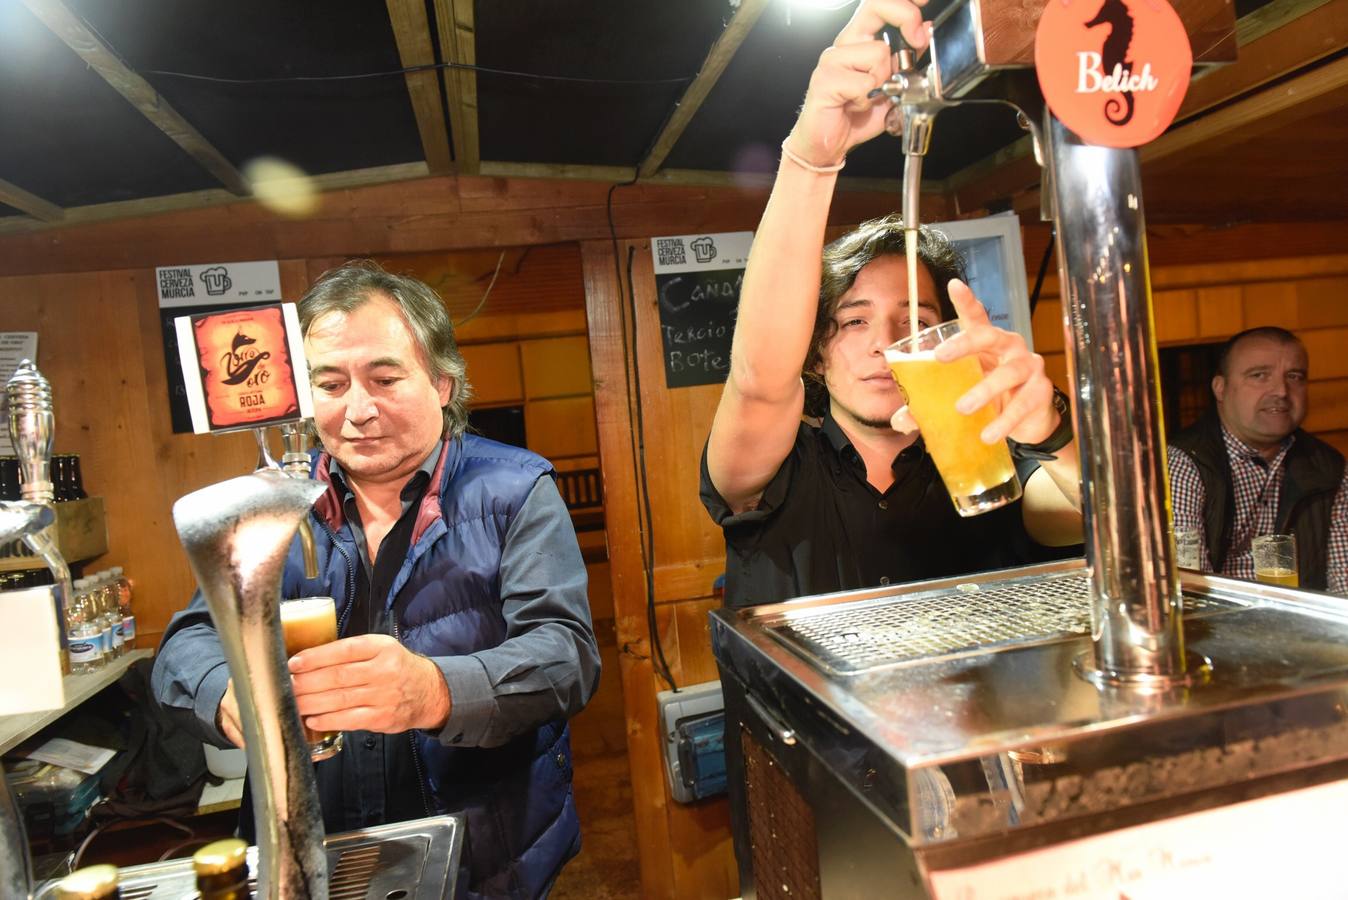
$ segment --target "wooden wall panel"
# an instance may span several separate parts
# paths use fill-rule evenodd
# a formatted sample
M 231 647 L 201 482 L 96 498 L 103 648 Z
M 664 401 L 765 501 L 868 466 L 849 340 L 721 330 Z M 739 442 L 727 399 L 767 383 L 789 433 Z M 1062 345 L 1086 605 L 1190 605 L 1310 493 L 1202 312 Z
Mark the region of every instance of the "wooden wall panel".
M 1348 328 L 1303 329 L 1300 334 L 1310 359 L 1310 376 L 1315 380 L 1341 378 L 1348 378 Z
M 1339 379 L 1311 381 L 1308 387 L 1308 413 L 1302 428 L 1314 434 L 1338 431 L 1348 429 L 1348 377 Z
M 519 347 L 516 342 L 462 345 L 460 349 L 465 359 L 469 381 L 473 388 L 472 405 L 479 406 L 519 403 L 524 399 L 524 386 L 521 371 Z
M 109 552 L 88 565 L 94 569 L 121 564 L 134 582 L 140 646 L 153 646 L 172 613 L 186 605 L 194 585 L 172 524 L 171 503 L 179 496 L 223 478 L 251 471 L 257 459 L 257 447 L 250 435 L 219 437 L 171 434 L 164 358 L 152 271 L 112 271 L 81 274 L 0 278 L 0 331 L 38 331 L 38 366 L 52 384 L 56 424 L 55 451 L 80 453 L 87 492 L 104 498 L 109 536 Z
M 594 401 L 590 395 L 546 400 L 531 401 L 525 405 L 525 422 L 527 441 L 531 449 L 549 459 L 582 456 L 594 456 L 597 452 Z
M 1294 331 L 1306 345 L 1310 359 L 1309 412 L 1303 428 L 1324 438 L 1339 440 L 1334 434 L 1348 425 L 1348 302 L 1348 255 L 1284 258 L 1214 264 L 1191 262 L 1181 265 L 1152 267 L 1154 317 L 1158 342 L 1163 347 L 1220 341 L 1246 328 L 1273 324 Z M 1046 285 L 1033 317 L 1035 347 L 1045 357 L 1046 371 L 1058 387 L 1069 387 L 1060 333 L 1061 304 L 1055 279 Z
M 1159 291 L 1153 297 L 1155 335 L 1157 343 L 1163 345 L 1168 343 L 1191 340 L 1198 333 L 1198 305 L 1196 291 L 1190 290 Z
M 1201 287 L 1197 289 L 1199 312 L 1198 330 L 1196 336 L 1202 340 L 1219 339 L 1244 329 L 1244 317 L 1241 299 L 1242 289 L 1237 285 Z
M 525 390 L 529 398 L 536 399 L 594 393 L 590 365 L 588 339 L 582 334 L 571 337 L 524 341 L 520 347 Z

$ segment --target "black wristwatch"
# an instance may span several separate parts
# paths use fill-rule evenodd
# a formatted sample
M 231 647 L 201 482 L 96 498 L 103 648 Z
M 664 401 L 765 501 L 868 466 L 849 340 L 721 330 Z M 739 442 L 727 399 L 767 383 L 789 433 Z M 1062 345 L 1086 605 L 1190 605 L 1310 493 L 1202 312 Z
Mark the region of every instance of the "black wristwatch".
M 1056 459 L 1059 451 L 1073 440 L 1074 434 L 1072 423 L 1070 404 L 1067 395 L 1054 388 L 1053 403 L 1061 418 L 1056 428 L 1047 438 L 1037 443 L 1022 443 L 1008 439 L 1012 455 L 1017 459 L 1031 459 L 1043 461 Z

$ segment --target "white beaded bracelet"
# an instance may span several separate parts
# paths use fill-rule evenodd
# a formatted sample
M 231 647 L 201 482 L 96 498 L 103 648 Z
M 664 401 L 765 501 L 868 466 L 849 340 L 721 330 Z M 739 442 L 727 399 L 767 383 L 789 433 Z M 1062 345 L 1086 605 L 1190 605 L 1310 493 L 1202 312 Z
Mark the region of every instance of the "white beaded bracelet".
M 805 170 L 817 174 L 832 174 L 841 171 L 844 167 L 846 160 L 830 166 L 818 166 L 808 162 L 788 148 L 785 139 L 780 147 L 784 157 Z

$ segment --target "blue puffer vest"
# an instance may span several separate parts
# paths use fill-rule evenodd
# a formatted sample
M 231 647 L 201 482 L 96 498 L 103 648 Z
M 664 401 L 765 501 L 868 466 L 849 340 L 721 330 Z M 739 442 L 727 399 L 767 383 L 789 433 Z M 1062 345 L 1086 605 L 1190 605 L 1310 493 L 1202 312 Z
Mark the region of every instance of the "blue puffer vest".
M 505 638 L 498 578 L 503 543 L 511 524 L 538 478 L 552 473 L 550 465 L 536 454 L 467 434 L 446 444 L 418 513 L 409 553 L 390 590 L 388 605 L 398 598 L 393 635 L 408 648 L 429 657 L 467 654 L 499 645 Z M 433 734 L 411 732 L 427 814 L 464 813 L 467 823 L 458 886 L 459 897 L 540 897 L 562 865 L 579 851 L 579 827 L 572 797 L 569 731 L 564 721 L 553 721 L 493 749 L 443 746 Z M 344 630 L 353 597 L 358 550 L 335 490 L 330 487 L 312 513 L 321 578 L 305 580 L 298 542 L 291 548 L 283 583 L 284 597 L 327 595 L 336 598 L 340 633 Z M 328 456 L 311 453 L 315 478 L 328 481 Z M 319 765 L 319 791 L 326 810 L 332 805 L 324 792 L 325 773 L 338 768 Z

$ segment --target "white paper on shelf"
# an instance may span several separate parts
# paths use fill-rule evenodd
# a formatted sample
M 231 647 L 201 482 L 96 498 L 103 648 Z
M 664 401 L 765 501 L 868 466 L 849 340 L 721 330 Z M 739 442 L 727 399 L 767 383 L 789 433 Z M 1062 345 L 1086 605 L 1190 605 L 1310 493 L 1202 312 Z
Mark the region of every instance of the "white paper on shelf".
M 38 332 L 0 332 L 0 455 L 15 455 L 8 432 L 8 406 L 2 389 L 16 370 L 21 359 L 29 359 L 36 365 Z
M 28 754 L 29 758 L 75 770 L 90 775 L 95 774 L 110 760 L 117 754 L 115 750 L 88 745 L 61 738 L 55 738 L 48 741 Z
M 60 644 L 52 588 L 48 586 L 0 592 L 0 684 L 0 716 L 63 708 L 65 699 L 60 662 Z

